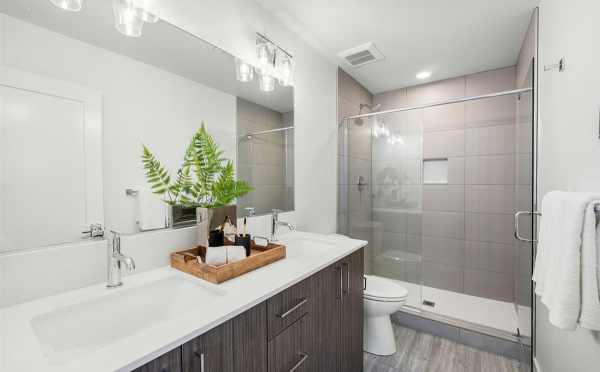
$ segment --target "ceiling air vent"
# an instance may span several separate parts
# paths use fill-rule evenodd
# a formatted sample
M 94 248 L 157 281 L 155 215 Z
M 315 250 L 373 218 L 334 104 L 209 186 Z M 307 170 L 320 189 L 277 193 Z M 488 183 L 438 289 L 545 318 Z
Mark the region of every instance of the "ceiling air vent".
M 369 42 L 358 46 L 338 53 L 338 56 L 346 61 L 350 65 L 354 67 L 359 67 L 369 63 L 375 62 L 381 60 L 385 58 L 372 42 Z

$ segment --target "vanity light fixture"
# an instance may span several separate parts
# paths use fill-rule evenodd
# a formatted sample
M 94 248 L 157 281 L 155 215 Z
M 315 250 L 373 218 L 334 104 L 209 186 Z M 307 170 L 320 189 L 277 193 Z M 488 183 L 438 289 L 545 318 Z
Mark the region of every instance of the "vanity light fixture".
M 245 82 L 252 81 L 254 72 L 258 74 L 259 84 L 260 89 L 265 92 L 270 92 L 274 90 L 277 81 L 282 86 L 293 86 L 294 64 L 292 56 L 283 49 L 261 34 L 256 33 L 256 69 L 243 60 L 236 59 L 236 76 L 238 81 Z
M 420 71 L 416 76 L 417 79 L 424 80 L 429 78 L 433 74 L 429 71 Z
M 80 11 L 82 8 L 82 4 L 83 0 L 49 0 L 52 4 L 59 8 L 67 11 L 76 12 Z

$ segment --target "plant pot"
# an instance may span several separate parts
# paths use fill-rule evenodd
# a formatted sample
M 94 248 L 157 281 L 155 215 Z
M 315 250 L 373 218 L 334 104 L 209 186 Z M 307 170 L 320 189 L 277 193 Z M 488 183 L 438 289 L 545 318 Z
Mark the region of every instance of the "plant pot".
M 168 226 L 176 229 L 195 225 L 197 218 L 196 211 L 196 207 L 190 207 L 178 205 L 168 205 Z
M 208 248 L 209 232 L 219 227 L 225 220 L 228 215 L 233 224 L 237 224 L 237 217 L 236 212 L 237 208 L 236 205 L 229 205 L 227 206 L 212 208 L 204 208 L 200 207 L 196 208 L 196 223 L 198 227 L 198 244 Z

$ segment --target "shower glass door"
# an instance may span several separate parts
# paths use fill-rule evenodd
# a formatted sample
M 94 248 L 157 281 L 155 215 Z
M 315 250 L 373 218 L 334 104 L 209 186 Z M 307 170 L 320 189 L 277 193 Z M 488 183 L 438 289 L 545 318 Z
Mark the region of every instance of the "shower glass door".
M 535 182 L 534 175 L 535 165 L 534 161 L 535 147 L 534 90 L 520 94 L 517 104 L 515 181 L 516 179 L 515 201 L 516 211 L 535 211 Z M 515 306 L 517 317 L 518 333 L 526 338 L 528 344 L 532 333 L 532 260 L 534 249 L 534 242 L 516 241 L 515 245 L 517 262 L 515 266 L 517 270 L 515 277 Z M 519 232 L 521 236 L 530 239 L 535 236 L 534 215 L 523 216 L 519 219 Z M 524 83 L 525 87 L 534 87 L 534 72 L 532 63 Z
M 347 159 L 340 166 L 343 174 L 345 171 L 346 187 L 342 188 L 347 205 L 347 232 L 351 237 L 370 241 L 365 254 L 365 270 L 367 274 L 380 276 L 398 281 L 401 285 L 410 291 L 406 306 L 416 309 L 420 309 L 422 301 L 421 275 L 422 271 L 421 224 L 422 206 L 422 140 L 423 136 L 421 111 L 381 114 L 359 120 L 346 120 L 344 130 Z

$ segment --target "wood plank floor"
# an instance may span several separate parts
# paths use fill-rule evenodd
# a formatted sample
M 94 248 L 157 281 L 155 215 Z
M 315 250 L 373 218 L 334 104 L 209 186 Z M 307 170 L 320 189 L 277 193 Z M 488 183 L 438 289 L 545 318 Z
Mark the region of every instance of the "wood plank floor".
M 396 354 L 384 357 L 366 353 L 364 355 L 364 372 L 492 372 L 529 372 L 530 368 L 516 360 L 506 358 L 498 355 L 483 351 L 442 338 L 423 333 L 410 329 L 394 325 L 394 329 L 397 347 Z

